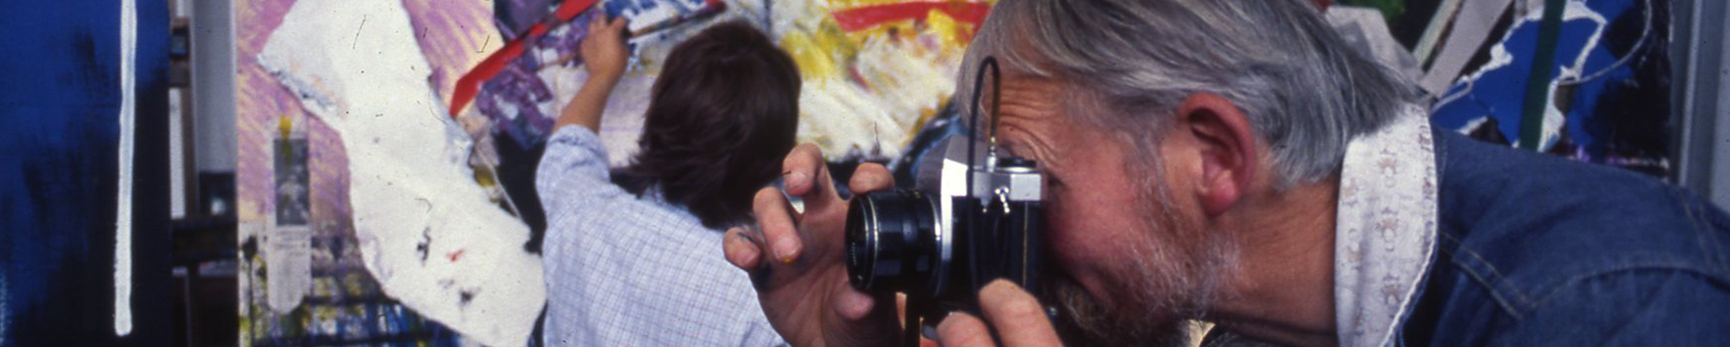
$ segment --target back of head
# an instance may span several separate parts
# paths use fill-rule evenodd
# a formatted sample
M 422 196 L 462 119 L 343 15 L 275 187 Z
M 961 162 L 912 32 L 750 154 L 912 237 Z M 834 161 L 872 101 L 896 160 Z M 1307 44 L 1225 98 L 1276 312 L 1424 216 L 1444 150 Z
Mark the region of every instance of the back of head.
M 615 175 L 615 182 L 633 193 L 642 195 L 650 186 L 658 187 L 668 202 L 684 206 L 707 227 L 718 229 L 749 218 L 752 195 L 779 175 L 783 158 L 793 147 L 798 118 L 797 98 L 802 84 L 793 60 L 760 31 L 741 21 L 717 24 L 674 47 L 654 85 L 638 153 L 632 164 Z

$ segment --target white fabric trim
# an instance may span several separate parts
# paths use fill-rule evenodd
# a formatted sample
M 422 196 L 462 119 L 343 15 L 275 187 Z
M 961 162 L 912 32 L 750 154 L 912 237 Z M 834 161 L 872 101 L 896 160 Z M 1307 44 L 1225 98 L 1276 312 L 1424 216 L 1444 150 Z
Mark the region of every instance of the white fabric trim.
M 1407 309 L 1411 305 L 1431 259 L 1437 224 L 1437 186 L 1432 134 L 1425 109 L 1416 105 L 1408 105 L 1392 124 L 1379 131 L 1359 137 L 1349 144 L 1342 168 L 1336 233 L 1335 286 L 1337 334 L 1341 346 L 1389 346 Z

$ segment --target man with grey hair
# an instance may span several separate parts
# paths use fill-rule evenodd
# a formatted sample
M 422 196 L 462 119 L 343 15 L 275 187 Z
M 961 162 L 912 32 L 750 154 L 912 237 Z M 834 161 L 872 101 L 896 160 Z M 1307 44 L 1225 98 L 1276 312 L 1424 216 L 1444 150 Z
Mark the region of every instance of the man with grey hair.
M 1344 44 L 1310 4 L 1299 0 L 1004 0 L 998 3 L 970 46 L 958 95 L 971 95 L 972 73 L 989 56 L 1002 63 L 1000 98 L 999 140 L 1011 154 L 1036 160 L 1044 174 L 1052 272 L 1045 297 L 1035 297 L 1002 280 L 979 292 L 982 318 L 957 312 L 940 322 L 935 339 L 947 346 L 1092 344 L 1133 345 L 1183 342 L 1181 322 L 1200 319 L 1251 339 L 1289 345 L 1694 345 L 1730 341 L 1730 329 L 1723 329 L 1730 302 L 1730 216 L 1681 190 L 1637 175 L 1476 143 L 1457 134 L 1432 130 L 1413 86 Z M 847 202 L 840 200 L 814 146 L 795 148 L 785 162 L 785 193 L 804 198 L 803 212 L 789 210 L 781 191 L 761 190 L 754 203 L 759 230 L 730 230 L 725 245 L 729 262 L 753 272 L 765 312 L 785 339 L 798 346 L 887 345 L 899 340 L 894 298 L 865 294 L 850 287 L 840 253 Z M 847 182 L 856 193 L 893 187 L 885 168 L 866 163 Z M 1060 322 L 1047 321 L 1046 306 L 1059 309 Z

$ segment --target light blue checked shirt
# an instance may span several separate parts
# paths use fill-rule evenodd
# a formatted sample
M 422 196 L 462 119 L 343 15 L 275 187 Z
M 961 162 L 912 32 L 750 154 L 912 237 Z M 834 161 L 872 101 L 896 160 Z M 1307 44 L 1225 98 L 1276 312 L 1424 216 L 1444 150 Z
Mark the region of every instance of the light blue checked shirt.
M 548 302 L 543 338 L 551 346 L 760 346 L 785 345 L 764 317 L 747 274 L 728 263 L 723 256 L 723 231 L 706 228 L 683 207 L 666 203 L 655 188 L 640 198 L 611 183 L 604 145 L 595 133 L 577 125 L 559 128 L 550 139 L 537 171 L 536 186 L 549 220 L 542 250 Z

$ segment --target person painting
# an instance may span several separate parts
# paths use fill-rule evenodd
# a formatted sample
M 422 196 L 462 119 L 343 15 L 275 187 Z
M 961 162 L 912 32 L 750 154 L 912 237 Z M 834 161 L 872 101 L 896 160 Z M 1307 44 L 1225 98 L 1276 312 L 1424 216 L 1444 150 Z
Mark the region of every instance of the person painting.
M 750 222 L 752 194 L 780 176 L 783 156 L 794 146 L 801 81 L 792 58 L 756 29 L 740 21 L 718 24 L 677 45 L 670 53 L 652 90 L 638 153 L 627 167 L 609 172 L 607 154 L 597 134 L 606 100 L 625 70 L 628 54 L 624 44 L 624 20 L 593 20 L 579 50 L 590 77 L 559 117 L 536 175 L 536 188 L 548 215 L 548 230 L 543 248 L 548 301 L 543 338 L 550 345 L 609 346 L 634 345 L 682 346 L 761 345 L 784 344 L 760 310 L 748 275 L 730 266 L 721 256 L 723 229 Z

